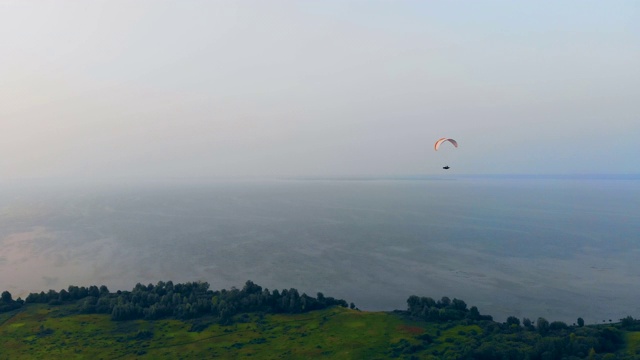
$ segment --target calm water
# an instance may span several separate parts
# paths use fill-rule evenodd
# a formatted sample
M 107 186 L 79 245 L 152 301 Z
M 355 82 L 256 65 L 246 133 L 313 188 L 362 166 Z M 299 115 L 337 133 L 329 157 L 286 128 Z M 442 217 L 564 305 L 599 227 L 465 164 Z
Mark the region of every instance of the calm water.
M 349 301 L 366 310 L 404 309 L 408 295 L 459 298 L 502 321 L 509 315 L 572 322 L 581 315 L 589 324 L 640 313 L 640 180 L 464 179 L 398 181 L 284 181 L 180 184 L 176 182 L 157 182 L 144 184 L 90 187 L 86 186 L 4 185 L 0 197 L 0 290 L 9 290 L 16 297 L 34 291 L 65 288 L 69 285 L 106 284 L 111 290 L 132 288 L 137 282 L 206 280 L 215 288 L 241 287 L 248 278 L 269 289 L 291 287 L 314 294 L 318 291 Z

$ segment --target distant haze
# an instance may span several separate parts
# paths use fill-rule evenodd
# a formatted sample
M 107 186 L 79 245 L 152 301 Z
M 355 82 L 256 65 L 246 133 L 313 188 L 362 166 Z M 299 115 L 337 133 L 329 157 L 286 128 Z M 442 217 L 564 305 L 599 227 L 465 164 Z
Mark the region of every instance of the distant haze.
M 384 1 L 153 1 L 1 1 L 0 11 L 0 179 L 35 177 L 80 178 L 133 177 L 355 176 L 370 175 L 438 174 L 446 164 L 457 174 L 525 173 L 529 174 L 640 173 L 640 4 L 636 1 L 458 1 L 454 2 Z M 456 138 L 461 148 L 434 153 L 432 143 L 441 136 Z

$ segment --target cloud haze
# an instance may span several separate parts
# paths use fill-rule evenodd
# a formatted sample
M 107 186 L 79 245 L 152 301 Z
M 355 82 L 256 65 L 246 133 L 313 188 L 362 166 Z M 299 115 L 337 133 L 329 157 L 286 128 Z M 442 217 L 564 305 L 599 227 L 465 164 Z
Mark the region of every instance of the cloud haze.
M 247 1 L 91 1 L 32 2 L 4 1 L 0 5 L 0 178 L 44 177 L 335 176 L 429 174 L 438 173 L 445 159 L 457 173 L 639 173 L 640 135 L 640 5 L 634 1 L 502 2 L 451 2 Z M 455 137 L 461 145 L 454 154 L 433 153 L 432 143 L 441 136 Z

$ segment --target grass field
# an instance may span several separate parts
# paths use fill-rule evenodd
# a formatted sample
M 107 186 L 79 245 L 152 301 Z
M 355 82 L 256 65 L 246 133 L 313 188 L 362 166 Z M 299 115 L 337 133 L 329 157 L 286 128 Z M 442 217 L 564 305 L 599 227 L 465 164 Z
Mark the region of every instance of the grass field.
M 112 321 L 108 315 L 87 315 L 69 314 L 70 306 L 53 306 L 32 304 L 12 313 L 0 314 L 0 359 L 197 359 L 208 358 L 231 359 L 298 359 L 315 358 L 338 359 L 386 359 L 394 357 L 409 359 L 457 359 L 462 348 L 477 345 L 483 329 L 476 325 L 465 325 L 458 323 L 433 323 L 412 321 L 392 313 L 378 312 L 365 312 L 339 307 L 297 315 L 272 315 L 244 314 L 237 317 L 233 325 L 221 326 L 209 318 L 186 321 L 168 319 L 151 321 L 138 320 L 126 321 Z M 627 332 L 627 353 L 632 357 L 640 351 L 640 332 Z
M 627 351 L 629 355 L 634 356 L 635 356 L 640 359 L 640 331 L 635 331 L 637 332 L 631 332 L 627 333 L 626 339 L 627 345 Z
M 141 320 L 114 322 L 106 315 L 66 315 L 64 306 L 31 305 L 18 312 L 5 314 L 1 317 L 0 336 L 1 342 L 0 359 L 85 359 L 107 359 L 158 358 L 185 359 L 209 357 L 222 358 L 280 359 L 287 358 L 383 359 L 391 357 L 390 349 L 399 344 L 421 344 L 415 337 L 426 332 L 438 333 L 437 325 L 415 324 L 388 313 L 378 312 L 363 312 L 342 308 L 336 308 L 297 315 L 242 315 L 234 325 L 224 326 L 206 323 L 212 319 L 202 318 L 190 323 L 177 320 L 145 321 Z M 459 328 L 442 331 L 442 337 L 458 336 Z M 437 351 L 447 351 L 445 341 Z M 189 331 L 196 327 L 205 328 L 201 331 Z M 425 353 L 421 358 L 431 358 Z

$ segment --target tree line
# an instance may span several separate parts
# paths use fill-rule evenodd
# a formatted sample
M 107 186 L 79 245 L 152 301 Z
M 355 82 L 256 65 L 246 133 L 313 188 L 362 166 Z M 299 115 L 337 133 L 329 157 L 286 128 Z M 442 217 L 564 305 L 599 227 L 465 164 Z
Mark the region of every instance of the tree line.
M 449 324 L 474 324 L 480 326 L 483 330 L 481 334 L 470 335 L 474 341 L 459 353 L 459 358 L 480 360 L 489 359 L 529 359 L 533 360 L 554 359 L 578 359 L 582 358 L 601 359 L 616 358 L 614 354 L 625 344 L 622 330 L 633 331 L 640 331 L 640 320 L 636 320 L 629 316 L 620 320 L 619 324 L 611 325 L 585 326 L 582 318 L 577 318 L 577 324 L 569 325 L 561 321 L 550 321 L 540 316 L 535 322 L 527 318 L 519 319 L 510 315 L 504 323 L 495 322 L 490 315 L 481 315 L 475 306 L 468 308 L 464 301 L 445 297 L 437 301 L 431 298 L 412 295 L 407 300 L 406 315 L 428 321 Z M 419 338 L 424 341 L 424 346 L 406 345 L 395 349 L 396 354 L 421 351 L 435 338 L 429 334 L 422 334 Z
M 81 313 L 97 313 L 110 314 L 113 320 L 122 320 L 143 319 L 150 320 L 171 317 L 182 319 L 189 319 L 211 314 L 224 324 L 230 323 L 234 315 L 241 313 L 259 312 L 271 314 L 278 313 L 300 313 L 327 308 L 333 306 L 349 306 L 345 300 L 326 297 L 320 292 L 314 298 L 294 288 L 270 291 L 248 280 L 242 289 L 218 290 L 210 290 L 208 282 L 191 282 L 175 284 L 171 281 L 160 281 L 156 284 L 143 285 L 139 283 L 130 291 L 118 291 L 112 294 L 106 286 L 69 286 L 66 290 L 31 293 L 23 300 L 14 300 L 8 291 L 3 292 L 0 304 L 0 312 L 14 310 L 26 303 L 44 303 L 52 305 L 75 303 L 77 311 Z
M 463 300 L 454 298 L 453 300 L 445 296 L 437 301 L 429 297 L 420 297 L 413 295 L 407 299 L 408 311 L 412 316 L 418 317 L 428 321 L 444 321 L 468 319 L 473 320 L 493 320 L 492 316 L 488 315 L 481 315 L 477 307 L 473 306 L 468 310 L 467 305 Z
M 156 284 L 143 285 L 139 283 L 130 291 L 117 291 L 113 293 L 105 286 L 70 286 L 59 291 L 52 290 L 29 294 L 25 300 L 20 299 L 14 300 L 8 291 L 1 292 L 0 301 L 0 312 L 12 311 L 31 303 L 42 303 L 52 305 L 68 305 L 78 313 L 92 313 L 109 314 L 114 321 L 141 319 L 151 320 L 164 318 L 193 319 L 208 316 L 221 324 L 231 324 L 239 314 L 254 313 L 272 314 L 279 313 L 301 313 L 336 306 L 348 307 L 347 301 L 324 296 L 321 292 L 312 297 L 293 288 L 271 291 L 248 280 L 241 289 L 210 290 L 207 282 L 174 283 L 161 281 Z M 458 358 L 482 360 L 487 359 L 579 359 L 583 358 L 606 359 L 614 354 L 619 357 L 624 341 L 622 330 L 640 331 L 640 321 L 628 316 L 613 324 L 585 326 L 582 318 L 577 318 L 577 324 L 569 325 L 561 321 L 549 321 L 541 317 L 534 321 L 527 318 L 519 319 L 511 315 L 504 323 L 497 322 L 489 315 L 482 315 L 475 305 L 469 308 L 463 300 L 444 297 L 437 301 L 431 298 L 412 295 L 407 300 L 407 311 L 395 311 L 409 317 L 438 323 L 443 329 L 459 325 L 478 325 L 483 331 L 476 333 L 458 334 L 472 340 L 456 347 Z M 422 345 L 400 343 L 393 345 L 392 357 L 410 355 L 430 348 L 430 344 L 442 334 L 423 333 L 417 336 Z M 356 308 L 352 302 L 349 307 Z

